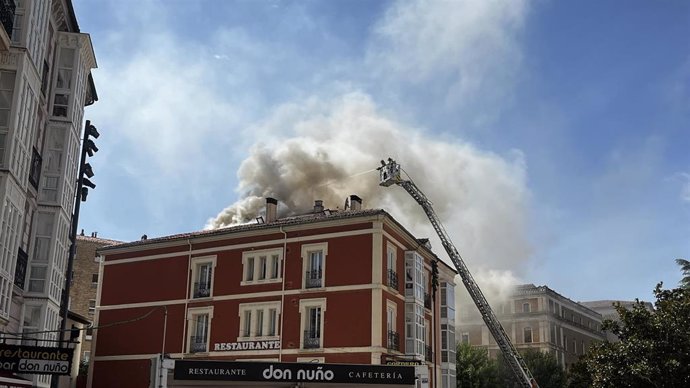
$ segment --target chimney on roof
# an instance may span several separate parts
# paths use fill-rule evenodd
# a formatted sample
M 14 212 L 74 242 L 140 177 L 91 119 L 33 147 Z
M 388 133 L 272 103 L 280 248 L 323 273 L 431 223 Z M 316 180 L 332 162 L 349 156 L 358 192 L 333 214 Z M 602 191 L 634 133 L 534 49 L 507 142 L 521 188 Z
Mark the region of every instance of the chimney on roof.
M 350 210 L 353 211 L 357 211 L 362 210 L 362 200 L 359 196 L 355 195 L 351 195 L 350 198 Z
M 143 236 L 142 234 L 141 240 L 147 240 L 147 236 L 145 233 Z
M 267 199 L 266 197 L 266 223 L 270 223 L 276 221 L 277 217 L 277 206 L 278 202 L 276 199 L 268 197 Z
M 84 236 L 85 234 L 84 233 L 84 229 L 81 229 L 80 236 Z
M 314 209 L 314 213 L 320 213 L 324 211 L 323 202 L 322 200 L 315 200 Z

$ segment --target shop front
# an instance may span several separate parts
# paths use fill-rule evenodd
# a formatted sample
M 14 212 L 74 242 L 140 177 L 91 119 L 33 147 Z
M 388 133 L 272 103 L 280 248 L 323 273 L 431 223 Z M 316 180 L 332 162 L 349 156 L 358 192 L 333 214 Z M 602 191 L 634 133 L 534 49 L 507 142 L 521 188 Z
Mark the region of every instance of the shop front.
M 411 366 L 340 364 L 294 363 L 235 361 L 176 360 L 173 371 L 168 375 L 168 387 L 190 388 L 195 387 L 237 387 L 256 386 L 282 388 L 357 388 L 369 386 L 380 388 L 405 388 L 416 387 L 418 379 L 415 375 L 415 368 Z

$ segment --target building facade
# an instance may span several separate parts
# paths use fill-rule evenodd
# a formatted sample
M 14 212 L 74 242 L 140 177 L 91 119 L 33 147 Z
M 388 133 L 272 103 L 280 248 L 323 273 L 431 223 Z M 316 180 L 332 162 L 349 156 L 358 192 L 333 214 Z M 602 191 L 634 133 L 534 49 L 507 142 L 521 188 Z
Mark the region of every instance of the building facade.
M 54 346 L 57 333 L 21 334 L 58 329 L 60 323 L 59 310 L 62 291 L 64 287 L 66 263 L 70 246 L 69 233 L 74 202 L 81 130 L 85 107 L 97 99 L 90 71 L 97 66 L 89 34 L 80 33 L 70 0 L 6 0 L 0 2 L 0 148 L 0 334 L 6 342 L 16 344 L 33 337 L 42 341 L 29 341 L 44 346 Z M 50 376 L 27 375 L 35 385 L 42 387 L 49 385 Z
M 615 304 L 619 304 L 623 307 L 628 310 L 632 309 L 636 305 L 635 301 L 604 300 L 603 300 L 599 300 L 595 301 L 589 301 L 581 302 L 579 303 L 601 314 L 603 319 L 620 322 L 620 317 L 615 308 Z M 619 340 L 618 336 L 606 330 L 605 335 L 608 342 L 618 342 Z M 641 302 L 645 308 L 651 312 L 654 312 L 654 306 L 649 302 Z
M 561 295 L 547 286 L 536 286 L 532 284 L 516 286 L 509 299 L 501 303 L 494 309 L 495 313 L 517 350 L 535 349 L 552 354 L 565 369 L 578 360 L 595 341 L 603 341 L 606 335 L 601 331 L 602 315 Z M 463 305 L 460 310 L 457 330 L 459 342 L 486 347 L 493 358 L 501 352 L 476 309 Z
M 99 291 L 89 387 L 194 386 L 195 382 L 179 378 L 181 364 L 192 371 L 209 370 L 191 366 L 196 362 L 203 366 L 212 361 L 272 362 L 270 369 L 286 371 L 298 363 L 317 363 L 324 369 L 354 365 L 377 368 L 381 365 L 414 365 L 420 387 L 455 387 L 454 290 L 455 271 L 438 260 L 428 246 L 418 240 L 383 210 L 361 210 L 361 200 L 354 195 L 350 211 L 328 211 L 318 200 L 311 214 L 275 220 L 277 201 L 268 198 L 265 222 L 222 229 L 139 241 L 103 248 Z M 168 365 L 174 364 L 168 373 L 154 371 L 161 353 L 166 355 Z M 216 380 L 219 386 L 248 386 L 235 376 Z M 270 379 L 262 382 L 266 386 L 313 387 L 304 379 L 284 386 Z M 372 372 L 366 376 L 386 376 L 383 372 Z M 439 284 L 434 294 L 435 278 Z
M 100 259 L 96 252 L 100 248 L 116 244 L 122 242 L 97 237 L 96 232 L 89 236 L 85 236 L 82 230 L 82 234 L 77 235 L 76 246 L 76 253 L 74 259 L 72 284 L 70 290 L 70 304 L 69 308 L 71 312 L 86 318 L 89 325 L 93 323 L 94 318 L 99 280 L 99 273 Z M 91 330 L 87 330 L 81 342 L 80 347 L 79 357 L 75 357 L 81 362 L 89 363 L 91 352 L 92 338 L 92 334 Z

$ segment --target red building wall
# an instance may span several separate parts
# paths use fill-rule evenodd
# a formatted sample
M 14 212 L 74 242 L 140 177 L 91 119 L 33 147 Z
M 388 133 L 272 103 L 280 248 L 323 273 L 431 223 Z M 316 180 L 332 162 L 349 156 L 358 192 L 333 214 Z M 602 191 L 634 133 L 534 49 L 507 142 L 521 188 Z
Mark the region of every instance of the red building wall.
M 123 386 L 120 374 L 131 369 L 136 377 L 148 381 L 150 362 L 146 360 L 112 361 L 113 356 L 156 355 L 161 352 L 165 325 L 165 352 L 183 357 L 199 357 L 186 353 L 187 333 L 190 329 L 186 311 L 190 308 L 213 306 L 213 316 L 211 320 L 209 347 L 212 351 L 214 343 L 236 342 L 240 332 L 239 304 L 281 300 L 282 348 L 287 352 L 280 355 L 283 361 L 290 362 L 302 357 L 323 357 L 327 363 L 372 363 L 372 352 L 325 353 L 322 348 L 297 353 L 291 352 L 300 348 L 301 328 L 300 300 L 326 298 L 326 307 L 323 317 L 323 348 L 366 348 L 374 345 L 387 347 L 386 311 L 387 300 L 397 305 L 396 331 L 400 334 L 400 350 L 404 352 L 404 251 L 418 249 L 418 244 L 384 224 L 384 230 L 398 242 L 408 242 L 404 248 L 397 246 L 396 271 L 398 275 L 398 291 L 387 288 L 388 282 L 386 252 L 388 239 L 379 237 L 382 242 L 380 270 L 381 279 L 375 283 L 384 285 L 378 311 L 372 311 L 372 252 L 374 245 L 373 222 L 358 223 L 317 228 L 298 228 L 282 233 L 268 233 L 261 235 L 238 234 L 214 241 L 179 243 L 165 242 L 173 246 L 155 249 L 144 247 L 135 252 L 107 253 L 103 269 L 95 359 L 93 387 Z M 244 270 L 242 260 L 243 252 L 251 251 L 252 247 L 257 250 L 285 248 L 283 259 L 285 279 L 281 282 L 241 285 Z M 325 288 L 303 289 L 304 266 L 301 255 L 303 244 L 327 243 L 328 251 L 325 261 Z M 193 280 L 190 269 L 190 249 L 193 258 L 216 256 L 213 276 L 212 298 L 187 299 Z M 381 324 L 381 343 L 372 344 L 372 328 L 375 316 Z M 215 359 L 239 359 L 246 358 L 239 353 L 235 355 L 214 355 Z M 278 358 L 277 354 L 251 355 L 251 359 Z M 164 308 L 158 305 L 167 301 L 180 301 L 167 304 L 167 323 Z M 151 256 L 167 254 L 173 257 L 146 259 Z M 331 236 L 343 232 L 356 232 L 352 235 Z M 133 259 L 125 263 L 116 263 L 122 259 Z M 274 295 L 258 295 L 267 291 Z M 263 241 L 271 241 L 271 245 L 264 245 Z M 110 357 L 100 361 L 98 357 Z

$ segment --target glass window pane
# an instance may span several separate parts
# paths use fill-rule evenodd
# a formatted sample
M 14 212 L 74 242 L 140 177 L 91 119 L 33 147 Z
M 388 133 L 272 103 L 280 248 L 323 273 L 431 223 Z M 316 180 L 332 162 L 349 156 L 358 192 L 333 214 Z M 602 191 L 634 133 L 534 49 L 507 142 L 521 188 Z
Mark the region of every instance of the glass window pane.
M 5 90 L 12 90 L 14 87 L 15 80 L 16 74 L 15 72 L 11 72 L 4 71 L 0 72 L 0 89 Z

